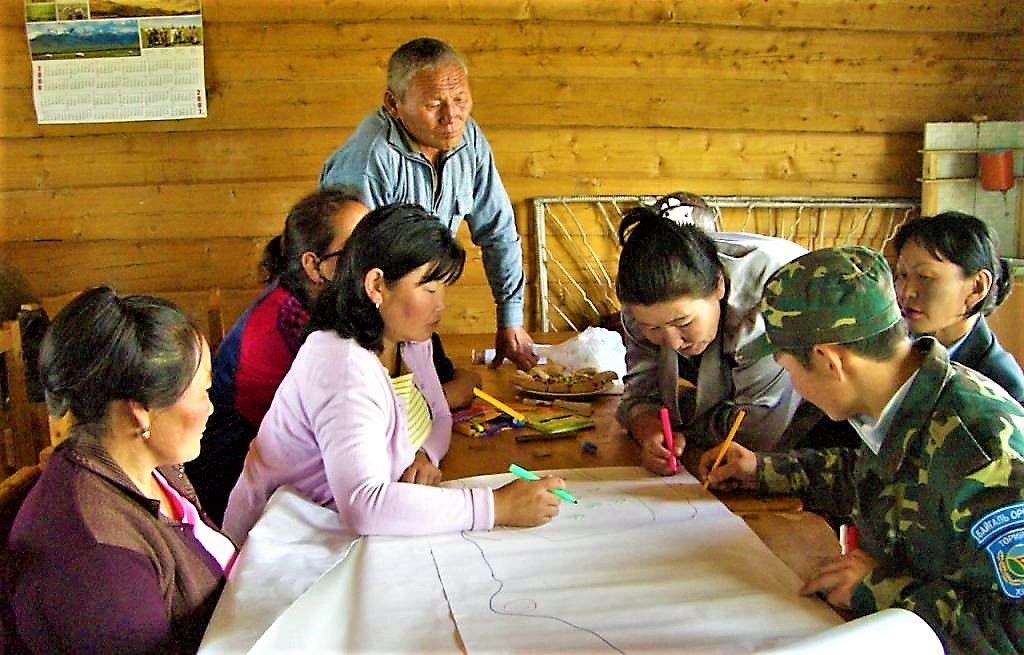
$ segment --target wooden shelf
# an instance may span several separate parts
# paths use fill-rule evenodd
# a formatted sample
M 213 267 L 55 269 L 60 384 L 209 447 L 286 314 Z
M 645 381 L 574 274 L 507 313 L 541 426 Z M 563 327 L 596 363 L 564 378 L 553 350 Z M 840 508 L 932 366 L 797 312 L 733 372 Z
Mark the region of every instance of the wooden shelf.
M 917 181 L 923 183 L 957 182 L 963 183 L 970 182 L 976 182 L 980 183 L 980 177 L 953 177 L 949 178 L 916 178 Z M 1013 178 L 1015 182 L 1024 179 L 1022 176 L 1016 176 Z
M 922 175 L 919 181 L 947 181 L 956 182 L 980 178 L 979 161 L 979 155 L 989 152 L 1003 151 L 1018 152 L 1024 150 L 1024 148 L 1007 146 L 1002 148 L 990 149 L 927 149 L 919 150 L 922 155 Z
M 918 149 L 918 153 L 952 154 L 976 154 L 986 152 L 997 152 L 1006 150 L 1015 151 L 1024 151 L 1024 146 L 997 146 L 999 147 L 983 148 L 957 149 Z

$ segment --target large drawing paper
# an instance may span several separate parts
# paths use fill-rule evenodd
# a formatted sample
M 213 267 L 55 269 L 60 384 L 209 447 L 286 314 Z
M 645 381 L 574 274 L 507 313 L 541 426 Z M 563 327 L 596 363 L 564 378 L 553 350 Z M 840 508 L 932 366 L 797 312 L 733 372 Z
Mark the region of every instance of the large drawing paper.
M 335 511 L 314 504 L 290 488 L 282 487 L 273 494 L 262 517 L 254 526 L 234 565 L 204 636 L 200 650 L 205 655 L 246 652 L 278 617 L 325 573 L 344 557 L 360 537 L 342 527 Z
M 539 529 L 507 529 L 432 537 L 431 546 L 445 592 L 466 650 L 471 653 L 568 652 L 640 652 L 661 650 L 691 653 L 743 653 L 793 641 L 840 624 L 842 620 L 821 600 L 799 596 L 800 581 L 746 526 L 685 471 L 670 478 L 653 477 L 634 467 L 560 471 L 580 505 L 563 504 L 559 518 Z M 466 485 L 499 485 L 498 475 L 461 481 Z
M 927 623 L 917 615 L 907 610 L 890 608 L 854 620 L 826 631 L 766 652 L 761 655 L 817 655 L 823 653 L 830 655 L 864 655 L 872 653 L 912 653 L 916 655 L 944 655 L 944 650 L 940 641 Z
M 266 631 L 249 651 L 249 655 L 276 655 L 280 653 L 440 653 L 457 651 L 456 634 L 426 539 L 410 537 L 366 537 L 358 542 L 348 555 L 291 605 Z
M 321 507 L 285 488 L 275 493 L 243 548 L 206 633 L 200 653 L 471 652 L 713 652 L 734 653 L 777 649 L 780 653 L 849 652 L 859 644 L 911 645 L 906 652 L 927 652 L 929 630 L 915 615 L 883 613 L 845 625 L 822 602 L 799 597 L 797 577 L 776 559 L 742 523 L 686 475 L 657 479 L 638 468 L 562 471 L 581 506 L 563 505 L 561 515 L 550 525 L 534 530 L 500 530 L 439 537 L 358 537 L 342 529 L 334 510 Z M 505 483 L 512 476 L 493 476 L 446 483 L 451 486 Z

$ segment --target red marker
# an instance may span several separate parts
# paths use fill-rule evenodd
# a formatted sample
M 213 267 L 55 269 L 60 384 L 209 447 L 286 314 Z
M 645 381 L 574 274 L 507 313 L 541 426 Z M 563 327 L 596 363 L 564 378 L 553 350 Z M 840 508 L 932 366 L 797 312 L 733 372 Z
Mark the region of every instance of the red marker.
M 666 449 L 670 452 L 670 469 L 672 473 L 677 473 L 678 469 L 678 463 L 674 449 L 674 437 L 670 422 L 669 411 L 665 406 L 660 409 L 660 416 Z
M 855 525 L 851 524 L 847 525 L 845 524 L 840 526 L 840 536 L 841 553 L 844 555 L 851 553 L 858 548 L 857 539 L 857 529 Z

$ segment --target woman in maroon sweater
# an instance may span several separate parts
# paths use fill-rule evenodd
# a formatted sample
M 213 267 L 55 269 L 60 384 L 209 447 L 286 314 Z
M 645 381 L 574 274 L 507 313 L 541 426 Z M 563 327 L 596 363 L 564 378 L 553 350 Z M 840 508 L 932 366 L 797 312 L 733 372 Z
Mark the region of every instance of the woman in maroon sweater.
M 217 530 L 201 510 L 181 463 L 198 456 L 203 429 L 213 408 L 207 394 L 211 378 L 209 349 L 199 328 L 177 308 L 163 300 L 145 296 L 120 296 L 105 286 L 84 292 L 58 314 L 44 339 L 39 360 L 50 411 L 58 415 L 70 410 L 76 421 L 69 438 L 54 451 L 42 475 L 20 509 L 8 540 L 16 572 L 12 589 L 3 590 L 13 609 L 20 649 L 32 652 L 176 653 L 196 651 L 236 551 L 234 544 Z

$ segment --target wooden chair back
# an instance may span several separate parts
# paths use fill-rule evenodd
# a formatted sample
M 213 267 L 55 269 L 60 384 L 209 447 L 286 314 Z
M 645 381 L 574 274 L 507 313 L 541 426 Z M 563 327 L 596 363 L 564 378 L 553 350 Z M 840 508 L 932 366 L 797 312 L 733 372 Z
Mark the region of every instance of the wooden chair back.
M 3 399 L 3 410 L 1 420 L 6 426 L 0 425 L 3 437 L 0 442 L 0 476 L 20 467 L 35 464 L 40 451 L 49 444 L 49 437 L 44 403 L 34 402 L 29 398 L 21 326 L 18 320 L 0 322 L 0 354 L 4 359 L 6 371 L 7 397 Z
M 9 476 L 0 483 L 0 538 L 5 549 L 10 532 L 17 512 L 41 474 L 42 468 L 39 464 L 19 468 L 16 472 Z

